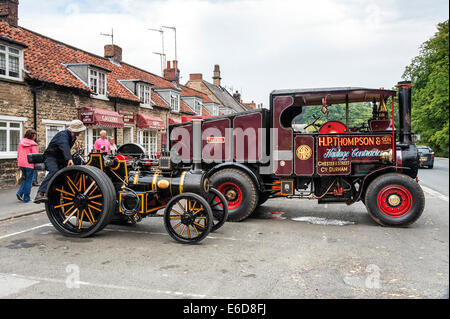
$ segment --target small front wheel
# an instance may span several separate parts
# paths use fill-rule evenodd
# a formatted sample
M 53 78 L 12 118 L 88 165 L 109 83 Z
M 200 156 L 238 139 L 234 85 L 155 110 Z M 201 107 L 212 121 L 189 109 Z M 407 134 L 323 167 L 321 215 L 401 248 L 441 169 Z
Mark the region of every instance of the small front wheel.
M 385 226 L 407 226 L 415 222 L 421 215 L 424 209 L 425 203 L 424 193 L 418 183 L 410 177 L 405 175 L 394 173 L 389 173 L 378 177 L 370 183 L 365 195 L 365 203 L 370 216 L 378 223 Z
M 211 208 L 207 201 L 202 197 L 193 193 L 183 193 L 172 198 L 166 206 L 164 216 L 164 221 L 165 227 L 170 236 L 177 241 L 183 243 L 197 243 L 204 239 L 211 231 L 213 224 L 213 216 Z
M 223 226 L 226 221 L 228 217 L 228 204 L 226 199 L 224 195 L 215 188 L 210 188 L 210 192 L 208 193 L 208 197 L 207 201 L 211 208 L 213 216 L 213 220 L 212 233 L 218 229 Z

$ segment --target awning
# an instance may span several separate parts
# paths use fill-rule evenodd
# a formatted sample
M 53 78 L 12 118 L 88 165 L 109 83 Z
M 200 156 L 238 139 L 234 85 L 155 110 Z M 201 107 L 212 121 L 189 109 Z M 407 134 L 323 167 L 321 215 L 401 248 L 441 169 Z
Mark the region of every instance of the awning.
M 165 126 L 163 120 L 160 118 L 155 116 L 143 114 L 137 114 L 137 124 L 138 128 L 145 129 L 151 129 L 164 130 Z
M 85 125 L 90 126 L 109 127 L 120 128 L 124 128 L 124 122 L 122 116 L 117 112 L 112 111 L 103 109 L 87 107 L 84 107 L 81 111 L 81 120 Z
M 180 124 L 181 122 L 181 121 L 176 119 L 170 118 L 169 119 L 169 125 Z

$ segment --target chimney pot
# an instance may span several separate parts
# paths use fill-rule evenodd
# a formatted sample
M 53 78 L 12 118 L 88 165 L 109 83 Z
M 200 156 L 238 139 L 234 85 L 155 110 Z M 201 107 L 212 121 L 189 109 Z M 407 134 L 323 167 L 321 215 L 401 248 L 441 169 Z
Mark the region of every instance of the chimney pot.
M 178 83 L 179 81 L 179 76 L 180 72 L 178 68 L 177 67 L 177 62 L 175 59 L 173 62 L 172 68 L 170 61 L 167 61 L 167 67 L 164 71 L 164 78 L 169 81 L 174 81 Z

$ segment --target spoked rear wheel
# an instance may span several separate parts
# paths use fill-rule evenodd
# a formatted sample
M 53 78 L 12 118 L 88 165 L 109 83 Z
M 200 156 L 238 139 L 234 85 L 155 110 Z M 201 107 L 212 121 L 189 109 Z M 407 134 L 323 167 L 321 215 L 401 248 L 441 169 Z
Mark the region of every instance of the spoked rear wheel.
M 211 208 L 213 216 L 213 221 L 212 232 L 215 231 L 224 225 L 228 217 L 228 204 L 226 199 L 224 195 L 215 188 L 210 188 L 210 192 L 208 193 L 208 197 L 207 201 Z
M 106 226 L 111 220 L 115 208 L 116 200 L 116 196 L 113 184 L 106 174 L 97 168 L 89 166 L 71 166 L 63 169 L 56 174 L 49 183 L 47 192 L 48 200 L 46 203 L 46 209 L 49 219 L 56 229 L 66 236 L 75 237 L 87 237 L 92 235 Z
M 201 241 L 208 235 L 212 228 L 213 221 L 213 217 L 211 209 L 207 201 L 202 197 L 193 193 L 185 193 L 176 196 L 170 200 L 166 207 L 164 215 L 164 223 L 169 235 L 177 241 L 183 243 L 196 243 Z

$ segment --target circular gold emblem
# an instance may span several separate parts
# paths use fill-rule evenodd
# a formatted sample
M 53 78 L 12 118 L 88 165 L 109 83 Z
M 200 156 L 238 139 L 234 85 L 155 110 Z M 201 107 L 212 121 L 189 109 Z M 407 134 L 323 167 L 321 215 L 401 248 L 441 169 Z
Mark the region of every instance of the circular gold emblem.
M 401 198 L 397 195 L 390 195 L 388 199 L 389 204 L 392 206 L 398 206 L 400 204 L 401 200 Z
M 312 153 L 312 152 L 311 148 L 307 145 L 301 145 L 297 148 L 296 153 L 297 157 L 301 160 L 307 160 L 311 157 Z

